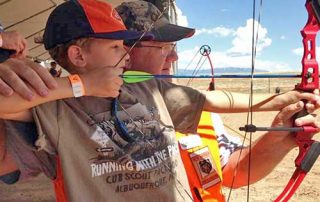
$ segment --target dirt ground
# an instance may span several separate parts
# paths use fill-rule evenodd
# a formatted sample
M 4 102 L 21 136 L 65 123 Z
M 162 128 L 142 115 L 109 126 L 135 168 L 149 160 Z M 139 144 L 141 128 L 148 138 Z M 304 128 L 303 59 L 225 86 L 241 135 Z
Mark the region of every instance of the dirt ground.
M 297 149 L 288 154 L 285 159 L 281 162 L 273 172 L 263 180 L 255 184 L 250 186 L 250 201 L 264 202 L 265 201 L 271 201 L 277 197 L 281 192 L 294 170 L 294 160 L 297 155 Z M 39 176 L 31 181 L 15 184 L 17 185 L 7 186 L 0 184 L 0 202 L 12 202 L 47 201 L 53 201 L 55 200 L 50 181 L 44 176 Z M 320 201 L 320 162 L 318 161 L 305 179 L 291 201 L 297 202 L 302 201 L 315 202 Z M 245 124 L 246 114 L 238 114 L 234 115 L 226 114 L 221 114 L 227 129 L 230 134 L 238 135 L 239 131 L 237 129 Z M 270 112 L 266 113 L 256 113 L 254 116 L 255 124 L 258 126 L 268 126 L 271 122 L 275 114 Z M 247 201 L 247 187 L 232 191 L 230 201 L 237 201 L 235 202 Z M 228 195 L 230 189 L 224 189 L 225 195 Z M 255 134 L 253 138 L 257 138 L 260 134 Z

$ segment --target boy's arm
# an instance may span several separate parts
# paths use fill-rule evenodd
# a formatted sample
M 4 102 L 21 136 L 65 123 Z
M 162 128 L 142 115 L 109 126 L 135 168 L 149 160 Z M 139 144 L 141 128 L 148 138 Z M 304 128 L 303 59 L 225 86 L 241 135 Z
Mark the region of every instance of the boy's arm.
M 228 113 L 247 112 L 249 108 L 249 99 L 250 95 L 248 94 L 236 93 L 227 91 L 218 90 L 214 91 L 205 91 L 206 99 L 205 104 L 203 110 L 220 113 Z M 292 91 L 282 94 L 277 95 L 265 94 L 253 94 L 253 111 L 278 111 L 287 106 L 291 104 L 295 103 L 300 100 L 305 100 L 309 101 L 314 104 L 307 105 L 307 107 L 319 107 L 319 100 L 315 94 L 306 92 Z
M 0 105 L 2 106 L 0 109 L 0 114 L 1 118 L 4 118 L 8 119 L 7 117 L 11 114 L 21 112 L 43 103 L 55 100 L 66 98 L 73 97 L 72 89 L 70 83 L 67 78 L 56 78 L 58 84 L 58 88 L 49 91 L 49 95 L 45 97 L 42 97 L 36 94 L 33 100 L 32 101 L 28 101 L 24 99 L 20 96 L 15 93 L 15 94 L 9 97 L 1 96 L 0 94 Z
M 110 67 L 106 67 L 88 72 L 80 75 L 84 88 L 85 96 L 110 97 L 117 97 L 119 94 L 119 90 L 123 82 L 119 75 L 121 75 L 123 71 L 123 68 Z M 49 95 L 45 97 L 42 97 L 36 94 L 35 97 L 32 101 L 28 101 L 16 94 L 9 97 L 1 96 L 0 94 L 0 118 L 4 118 L 9 114 L 20 112 L 31 108 L 40 104 L 55 100 L 73 97 L 72 87 L 68 78 L 65 77 L 61 78 L 55 78 L 58 84 L 58 88 L 49 91 Z
M 2 106 L 0 109 L 0 118 L 9 120 L 24 121 L 30 122 L 34 120 L 30 109 L 31 108 L 40 104 L 59 99 L 67 98 L 73 96 L 72 89 L 69 82 L 67 78 L 57 78 L 58 85 L 59 87 L 50 91 L 49 95 L 46 97 L 42 97 L 36 94 L 34 99 L 32 101 L 28 101 L 23 98 L 17 94 L 7 97 L 0 95 L 0 105 Z

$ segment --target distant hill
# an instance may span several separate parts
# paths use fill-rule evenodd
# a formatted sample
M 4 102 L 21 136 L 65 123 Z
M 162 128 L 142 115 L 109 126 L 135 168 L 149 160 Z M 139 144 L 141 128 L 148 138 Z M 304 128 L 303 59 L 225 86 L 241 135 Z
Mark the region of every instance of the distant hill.
M 228 74 L 242 73 L 246 73 L 250 74 L 251 72 L 251 68 L 247 68 L 231 67 L 228 67 L 224 68 L 215 68 L 214 71 L 215 74 L 225 74 L 230 73 Z M 183 69 L 179 69 L 177 73 L 179 75 L 192 75 L 192 74 L 194 71 L 195 70 L 189 69 L 185 71 Z M 211 74 L 211 70 L 209 69 L 203 69 L 205 70 L 201 70 L 196 74 L 200 75 L 204 75 Z M 268 72 L 270 71 L 259 69 L 255 69 L 255 72 Z

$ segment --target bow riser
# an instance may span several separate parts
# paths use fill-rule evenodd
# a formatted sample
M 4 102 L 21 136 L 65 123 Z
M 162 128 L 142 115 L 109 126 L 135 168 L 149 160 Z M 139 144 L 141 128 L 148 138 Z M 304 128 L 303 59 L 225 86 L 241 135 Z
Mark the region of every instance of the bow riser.
M 308 20 L 305 26 L 301 32 L 303 38 L 303 42 L 304 52 L 302 60 L 302 66 L 301 83 L 296 85 L 296 89 L 311 92 L 319 88 L 319 74 L 318 63 L 316 60 L 316 38 L 317 34 L 320 29 L 320 25 L 319 21 L 316 17 L 320 11 L 320 7 L 316 6 L 320 3 L 314 0 L 307 0 L 305 5 L 308 13 Z M 275 202 L 283 201 L 285 202 L 289 200 L 300 185 L 306 175 L 312 167 L 314 163 L 318 157 L 320 152 L 320 144 L 317 142 L 311 139 L 310 134 L 317 131 L 315 127 L 311 126 L 304 126 L 304 131 L 296 133 L 296 141 L 299 148 L 299 153 L 295 161 L 296 169 L 288 183 L 283 191 L 277 198 Z M 297 117 L 305 116 L 308 113 L 305 111 L 298 114 Z
M 305 91 L 312 91 L 319 88 L 319 76 L 318 63 L 316 60 L 316 37 L 318 30 L 319 32 L 320 27 L 312 6 L 311 1 L 307 1 L 306 6 L 308 14 L 308 20 L 305 26 L 301 31 L 301 34 L 303 38 L 303 42 L 304 52 L 302 60 L 302 71 L 301 78 L 302 76 L 301 83 L 296 85 L 296 89 L 302 90 Z

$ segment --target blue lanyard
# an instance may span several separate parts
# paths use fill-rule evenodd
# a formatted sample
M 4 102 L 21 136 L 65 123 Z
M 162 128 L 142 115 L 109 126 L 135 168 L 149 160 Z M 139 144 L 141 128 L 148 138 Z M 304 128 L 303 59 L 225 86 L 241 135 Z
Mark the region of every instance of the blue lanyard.
M 115 128 L 117 133 L 126 141 L 131 143 L 135 141 L 136 140 L 132 137 L 130 135 L 127 128 L 122 120 L 119 119 L 117 115 L 118 109 L 118 105 L 119 103 L 118 98 L 114 98 L 114 100 L 112 102 L 112 109 L 111 111 L 112 119 L 114 122 Z

